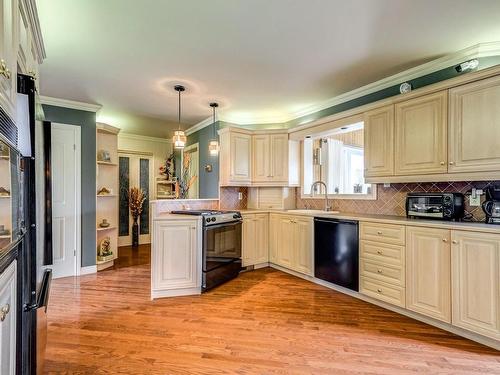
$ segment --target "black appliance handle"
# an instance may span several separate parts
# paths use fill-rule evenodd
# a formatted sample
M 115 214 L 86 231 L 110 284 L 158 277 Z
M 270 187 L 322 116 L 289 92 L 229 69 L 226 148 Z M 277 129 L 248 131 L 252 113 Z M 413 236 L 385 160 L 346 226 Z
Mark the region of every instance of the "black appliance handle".
M 29 311 L 38 309 L 43 308 L 47 311 L 48 302 L 49 298 L 51 282 L 52 278 L 52 269 L 46 269 L 43 274 L 41 283 L 38 295 L 35 304 L 28 304 L 24 305 L 24 311 Z
M 353 220 L 330 218 L 316 218 L 315 216 L 314 221 L 316 222 L 333 223 L 346 224 L 357 225 L 360 223 L 357 221 Z

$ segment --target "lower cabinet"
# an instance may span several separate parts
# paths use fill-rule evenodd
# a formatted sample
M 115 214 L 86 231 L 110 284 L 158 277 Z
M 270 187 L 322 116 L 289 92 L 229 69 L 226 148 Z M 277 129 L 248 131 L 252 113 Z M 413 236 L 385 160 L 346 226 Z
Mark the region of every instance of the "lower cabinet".
M 271 214 L 270 217 L 271 244 L 270 253 L 270 261 L 276 264 L 310 276 L 313 275 L 313 217 L 306 217 L 289 215 Z
M 11 375 L 15 374 L 16 366 L 16 294 L 17 277 L 16 260 L 0 275 L 0 373 L 3 375 Z
M 451 242 L 449 230 L 408 226 L 406 232 L 406 308 L 431 317 L 451 324 Z
M 500 341 L 500 235 L 462 231 L 452 231 L 452 275 L 453 305 L 452 324 Z
M 266 213 L 258 214 L 243 214 L 242 241 L 242 264 L 244 267 L 269 262 L 269 215 Z
M 201 252 L 199 234 L 199 224 L 197 220 L 159 220 L 154 222 L 153 228 L 152 267 L 152 298 L 188 294 L 183 292 L 188 290 L 191 295 L 195 289 L 201 289 Z

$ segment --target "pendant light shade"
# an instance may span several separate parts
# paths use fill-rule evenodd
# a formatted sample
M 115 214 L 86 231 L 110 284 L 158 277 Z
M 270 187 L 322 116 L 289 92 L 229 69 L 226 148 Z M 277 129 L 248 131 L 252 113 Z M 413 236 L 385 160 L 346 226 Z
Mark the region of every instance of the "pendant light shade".
M 174 146 L 175 149 L 183 149 L 185 146 L 187 139 L 185 133 L 181 128 L 181 92 L 185 91 L 185 87 L 181 85 L 176 85 L 175 87 L 174 85 L 174 90 L 178 92 L 178 129 L 174 133 L 173 139 L 172 139 Z
M 216 108 L 218 107 L 218 103 L 212 102 L 214 103 L 210 103 L 210 107 L 212 107 L 213 113 L 213 137 L 209 142 L 209 154 L 212 156 L 217 156 L 219 152 L 219 143 L 217 138 L 216 129 L 216 124 L 215 126 L 216 120 Z

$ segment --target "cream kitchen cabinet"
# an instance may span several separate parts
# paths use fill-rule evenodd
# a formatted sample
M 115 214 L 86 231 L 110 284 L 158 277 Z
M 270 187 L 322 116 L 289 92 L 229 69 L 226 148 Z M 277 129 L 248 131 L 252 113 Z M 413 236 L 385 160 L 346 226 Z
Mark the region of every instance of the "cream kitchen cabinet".
M 459 327 L 478 333 L 496 340 L 500 340 L 500 235 L 462 231 L 452 231 L 451 237 L 452 241 L 452 288 L 453 292 L 452 299 L 452 324 Z
M 297 272 L 311 276 L 313 275 L 313 218 L 291 215 L 271 214 L 271 223 L 270 230 L 273 234 L 271 242 L 271 249 L 270 260 L 274 263 Z
M 36 88 L 39 89 L 39 70 L 38 65 L 41 60 L 36 49 L 34 32 L 30 23 L 29 12 L 33 10 L 28 9 L 28 2 L 23 0 L 19 0 L 19 12 L 18 33 L 19 45 L 17 59 L 19 69 L 20 67 L 20 72 L 24 74 L 31 75 L 34 79 Z
M 252 181 L 253 183 L 288 184 L 289 154 L 289 142 L 287 133 L 278 133 L 276 134 L 255 134 L 252 136 L 253 148 L 253 168 Z
M 219 130 L 220 140 L 220 152 L 219 156 L 220 186 L 243 186 L 250 185 L 252 181 L 252 136 L 250 132 L 243 129 L 231 128 L 227 128 Z
M 152 298 L 164 297 L 182 295 L 197 294 L 201 293 L 201 228 L 198 219 L 176 219 L 167 220 L 154 220 L 153 224 L 152 261 L 152 274 L 151 278 L 152 288 Z
M 18 40 L 18 15 L 19 9 L 17 0 L 0 0 L 0 91 L 0 106 L 14 122 L 15 118 L 15 109 L 17 90 L 17 62 Z
M 449 143 L 449 162 L 448 171 L 452 173 L 461 172 L 500 171 L 500 149 L 498 141 L 500 137 L 500 75 L 491 78 L 478 81 L 453 88 L 449 90 L 450 102 Z
M 446 173 L 447 171 L 447 90 L 419 97 L 395 104 L 395 175 L 402 175 Z
M 365 177 L 369 177 L 390 176 L 394 175 L 394 105 L 390 105 L 375 109 L 364 114 L 364 157 Z
M 451 245 L 450 231 L 446 229 L 438 229 L 422 227 L 414 227 L 408 226 L 406 230 L 406 308 L 430 317 L 446 322 L 451 323 Z
M 245 267 L 269 262 L 269 215 L 266 213 L 260 213 L 256 214 L 243 214 L 242 239 L 242 265 Z
M 16 260 L 0 275 L 0 362 L 0 373 L 3 375 L 14 375 L 16 372 L 16 300 L 17 296 L 16 293 L 17 279 Z

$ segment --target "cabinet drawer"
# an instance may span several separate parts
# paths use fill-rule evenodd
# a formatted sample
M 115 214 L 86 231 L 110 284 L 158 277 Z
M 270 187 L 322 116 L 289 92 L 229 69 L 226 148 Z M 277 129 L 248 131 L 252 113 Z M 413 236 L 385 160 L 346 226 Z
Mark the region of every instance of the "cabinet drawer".
M 366 277 L 376 279 L 388 283 L 392 285 L 401 286 L 405 286 L 405 282 L 404 267 L 393 266 L 389 266 L 383 265 L 379 263 L 372 262 L 362 258 L 360 261 L 360 275 Z
M 403 246 L 387 244 L 384 243 L 361 240 L 360 243 L 360 256 L 368 260 L 375 261 L 384 264 L 392 265 L 401 266 L 405 264 L 405 247 Z
M 392 286 L 383 282 L 371 278 L 365 277 L 360 277 L 360 292 L 363 294 L 382 301 L 402 307 L 405 307 L 405 288 L 400 287 L 396 286 Z
M 401 245 L 405 245 L 405 227 L 402 225 L 385 224 L 373 223 L 361 223 L 360 228 L 360 238 L 365 240 L 378 241 L 392 244 Z

